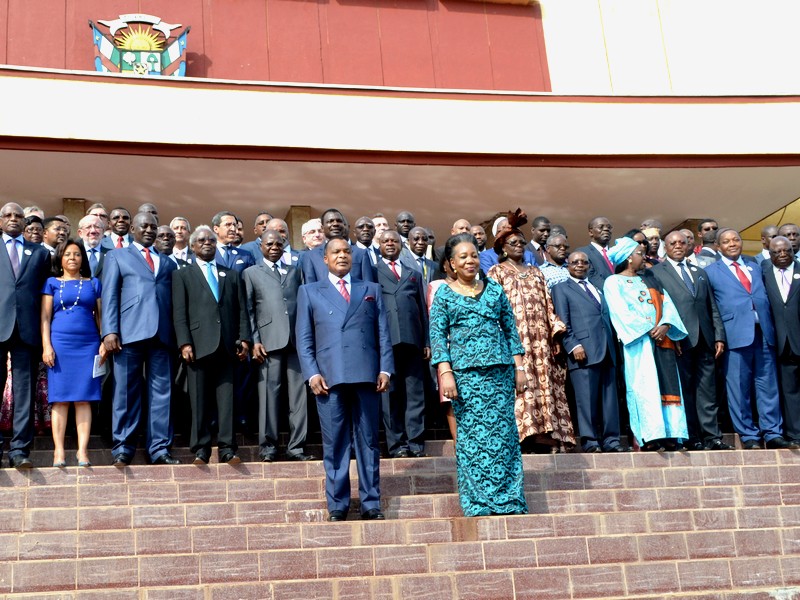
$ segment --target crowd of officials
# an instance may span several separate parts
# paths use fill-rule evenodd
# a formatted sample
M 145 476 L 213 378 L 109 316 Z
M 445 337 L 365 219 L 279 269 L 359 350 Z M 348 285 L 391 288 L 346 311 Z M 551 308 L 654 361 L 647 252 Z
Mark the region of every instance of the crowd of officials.
M 395 458 L 425 457 L 426 417 L 433 397 L 456 442 L 457 480 L 462 509 L 467 516 L 526 513 L 521 452 L 588 452 L 728 450 L 719 425 L 724 413 L 746 448 L 800 448 L 800 271 L 794 257 L 800 248 L 800 229 L 794 224 L 763 228 L 763 251 L 754 257 L 743 256 L 741 235 L 706 218 L 696 230 L 666 231 L 653 219 L 615 239 L 610 221 L 598 216 L 588 223 L 588 234 L 567 232 L 540 215 L 529 224 L 521 209 L 498 218 L 487 229 L 458 218 L 443 246 L 405 210 L 391 224 L 383 214 L 359 217 L 352 226 L 339 210 L 331 209 L 302 225 L 303 248 L 291 248 L 287 223 L 265 212 L 256 217 L 253 241 L 244 242 L 244 223 L 227 210 L 194 229 L 183 216 L 160 225 L 157 207 L 145 203 L 135 212 L 95 204 L 75 226 L 63 214 L 46 218 L 38 208 L 9 203 L 0 209 L 4 252 L 0 252 L 0 331 L 4 387 L 0 426 L 10 431 L 9 466 L 27 469 L 34 431 L 52 427 L 55 467 L 67 466 L 64 438 L 71 404 L 78 437 L 77 465 L 89 468 L 88 447 L 93 415 L 109 421 L 114 466 L 127 467 L 141 442 L 153 464 L 179 464 L 171 453 L 174 418 L 186 419 L 195 465 L 208 464 L 215 439 L 220 463 L 240 463 L 234 431 L 256 412 L 261 460 L 271 463 L 279 457 L 279 423 L 289 421 L 286 460 L 316 460 L 306 449 L 309 398 L 314 398 L 321 428 L 329 520 L 346 520 L 350 506 L 349 462 L 354 451 L 357 461 L 361 519 L 381 519 L 378 429 L 383 424 L 388 455 Z M 176 396 L 187 395 L 189 410 L 175 414 Z

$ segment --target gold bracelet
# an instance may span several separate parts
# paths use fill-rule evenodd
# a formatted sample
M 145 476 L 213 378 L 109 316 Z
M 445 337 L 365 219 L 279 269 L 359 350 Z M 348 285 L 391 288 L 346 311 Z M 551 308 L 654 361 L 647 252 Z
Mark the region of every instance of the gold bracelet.
M 450 370 L 446 370 L 442 372 L 439 373 L 439 376 L 443 376 L 443 375 L 448 373 L 452 373 L 454 372 L 451 368 Z

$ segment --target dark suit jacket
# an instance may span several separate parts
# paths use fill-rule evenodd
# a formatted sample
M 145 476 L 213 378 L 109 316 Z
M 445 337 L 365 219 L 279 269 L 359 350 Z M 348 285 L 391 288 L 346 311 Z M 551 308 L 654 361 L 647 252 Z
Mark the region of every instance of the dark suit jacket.
M 776 346 L 778 353 L 782 352 L 788 342 L 791 352 L 795 355 L 800 355 L 800 277 L 800 262 L 794 261 L 794 269 L 789 292 L 785 303 L 782 298 L 771 260 L 764 260 L 761 264 L 765 286 L 775 324 L 776 340 Z
M 105 255 L 113 249 L 103 245 L 101 239 L 101 243 L 95 248 L 99 251 L 98 262 L 97 267 L 93 276 L 101 280 L 102 274 L 102 270 L 104 262 Z M 87 248 L 83 239 L 79 239 L 78 244 L 82 246 L 86 252 L 88 257 L 89 253 L 89 249 Z
M 200 359 L 215 353 L 220 346 L 231 356 L 236 355 L 236 341 L 250 341 L 250 326 L 247 312 L 244 286 L 237 271 L 217 265 L 218 274 L 219 302 L 215 299 L 207 281 L 205 272 L 198 264 L 194 264 L 176 271 L 172 279 L 173 301 L 173 318 L 178 348 L 188 344 L 193 346 L 195 358 Z
M 770 305 L 764 285 L 761 268 L 754 262 L 746 264 L 751 276 L 751 293 L 748 292 L 722 259 L 706 267 L 705 272 L 712 289 L 725 330 L 728 348 L 735 349 L 746 347 L 753 343 L 755 332 L 755 318 L 753 314 L 753 307 L 756 311 L 764 338 L 770 346 L 775 346 L 775 332 Z
M 230 251 L 225 253 L 225 257 L 223 257 L 218 247 L 216 252 L 215 259 L 216 264 L 236 271 L 240 273 L 246 269 L 256 264 L 253 257 L 250 253 L 239 248 L 234 248 Z
M 411 344 L 420 348 L 429 346 L 427 309 L 425 305 L 422 274 L 416 270 L 404 267 L 399 281 L 383 260 L 376 264 L 376 274 L 383 293 L 383 300 L 389 321 L 392 345 L 403 343 Z
M 105 257 L 102 280 L 102 338 L 111 333 L 118 334 L 122 345 L 158 337 L 163 344 L 174 345 L 174 330 L 172 322 L 172 275 L 177 269 L 176 264 L 166 256 L 159 256 L 159 267 L 156 275 L 151 271 L 139 250 L 132 246 L 107 253 Z
M 303 275 L 305 284 L 320 281 L 328 281 L 328 275 L 329 271 L 324 262 L 324 253 L 325 243 L 311 250 L 301 253 L 299 262 Z M 352 259 L 351 277 L 364 281 L 375 282 L 376 280 L 372 262 L 367 254 L 367 251 L 351 243 Z
M 608 266 L 603 255 L 596 249 L 594 245 L 590 243 L 584 247 L 578 248 L 574 251 L 584 252 L 588 258 L 590 266 L 587 278 L 597 289 L 602 290 L 606 278 L 614 273 Z
M 656 278 L 672 299 L 687 330 L 690 344 L 693 349 L 697 345 L 701 334 L 709 347 L 713 349 L 716 341 L 725 342 L 726 338 L 724 329 L 716 302 L 708 282 L 707 276 L 703 269 L 689 265 L 687 269 L 696 289 L 693 297 L 685 283 L 668 259 L 665 260 L 649 270 L 649 274 Z
M 601 306 L 599 307 L 589 298 L 581 286 L 570 278 L 555 285 L 551 290 L 555 311 L 568 328 L 562 341 L 567 357 L 568 368 L 572 370 L 577 368 L 599 364 L 607 354 L 616 365 L 616 346 L 608 309 L 602 290 L 598 289 L 601 297 Z M 570 353 L 579 345 L 583 346 L 587 357 L 585 361 L 577 362 Z
M 531 263 L 537 266 L 542 265 L 542 260 L 539 259 L 541 258 L 537 255 L 537 251 L 532 242 L 528 242 L 525 247 L 525 250 L 533 257 L 535 262 Z
M 27 344 L 33 346 L 41 345 L 41 297 L 43 285 L 51 272 L 51 257 L 48 251 L 40 245 L 23 241 L 19 274 L 15 279 L 8 253 L 5 248 L 0 248 L 0 322 L 0 342 L 6 342 L 12 335 L 17 325 L 20 338 Z
M 290 345 L 294 346 L 297 309 L 297 295 L 302 282 L 301 272 L 299 268 L 290 266 L 282 268 L 286 274 L 277 273 L 267 266 L 263 260 L 253 268 L 248 269 L 242 274 L 246 288 L 247 306 L 254 343 L 263 344 L 268 352 L 284 349 Z
M 382 298 L 381 288 L 378 284 L 351 278 L 351 301 L 347 303 L 327 277 L 323 280 L 301 286 L 298 295 L 296 334 L 298 354 L 304 378 L 308 380 L 316 374 L 322 375 L 330 387 L 342 384 L 376 383 L 380 372 L 394 373 L 393 355 L 388 320 Z

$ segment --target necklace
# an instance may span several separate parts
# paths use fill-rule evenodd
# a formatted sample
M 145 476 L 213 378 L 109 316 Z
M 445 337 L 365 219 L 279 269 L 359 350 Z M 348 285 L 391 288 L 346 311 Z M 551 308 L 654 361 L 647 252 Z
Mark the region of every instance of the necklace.
M 462 290 L 463 294 L 474 298 L 477 296 L 477 289 L 479 285 L 479 281 L 477 279 L 473 281 L 472 287 L 467 287 L 460 282 L 460 280 L 456 279 L 456 282 L 459 288 Z
M 60 282 L 60 287 L 59 300 L 62 310 L 66 312 L 70 312 L 78 303 L 80 299 L 80 295 L 82 288 L 83 282 L 83 278 L 79 278 L 79 284 L 76 299 L 70 307 L 66 308 L 63 302 L 63 298 L 66 280 L 62 278 Z
M 524 270 L 519 268 L 516 263 L 511 262 L 511 266 L 516 272 L 518 278 L 523 280 L 528 278 L 532 274 L 530 269 L 526 264 Z

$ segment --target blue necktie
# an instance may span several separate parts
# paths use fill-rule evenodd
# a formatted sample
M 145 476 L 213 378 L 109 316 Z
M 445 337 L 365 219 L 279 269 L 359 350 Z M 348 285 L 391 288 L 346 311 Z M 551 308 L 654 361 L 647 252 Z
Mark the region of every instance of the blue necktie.
M 97 251 L 95 247 L 89 250 L 89 262 L 91 274 L 93 276 L 95 275 L 98 264 L 98 260 L 96 255 Z
M 209 286 L 216 301 L 219 301 L 219 292 L 218 283 L 214 275 L 213 268 L 211 263 L 207 263 L 206 266 L 207 269 L 206 276 Z
M 595 296 L 588 287 L 587 281 L 583 279 L 580 283 L 584 290 L 598 309 L 602 307 L 600 303 Z
M 695 296 L 695 288 L 692 280 L 683 262 L 677 263 L 680 268 L 682 277 L 688 289 L 693 296 Z

